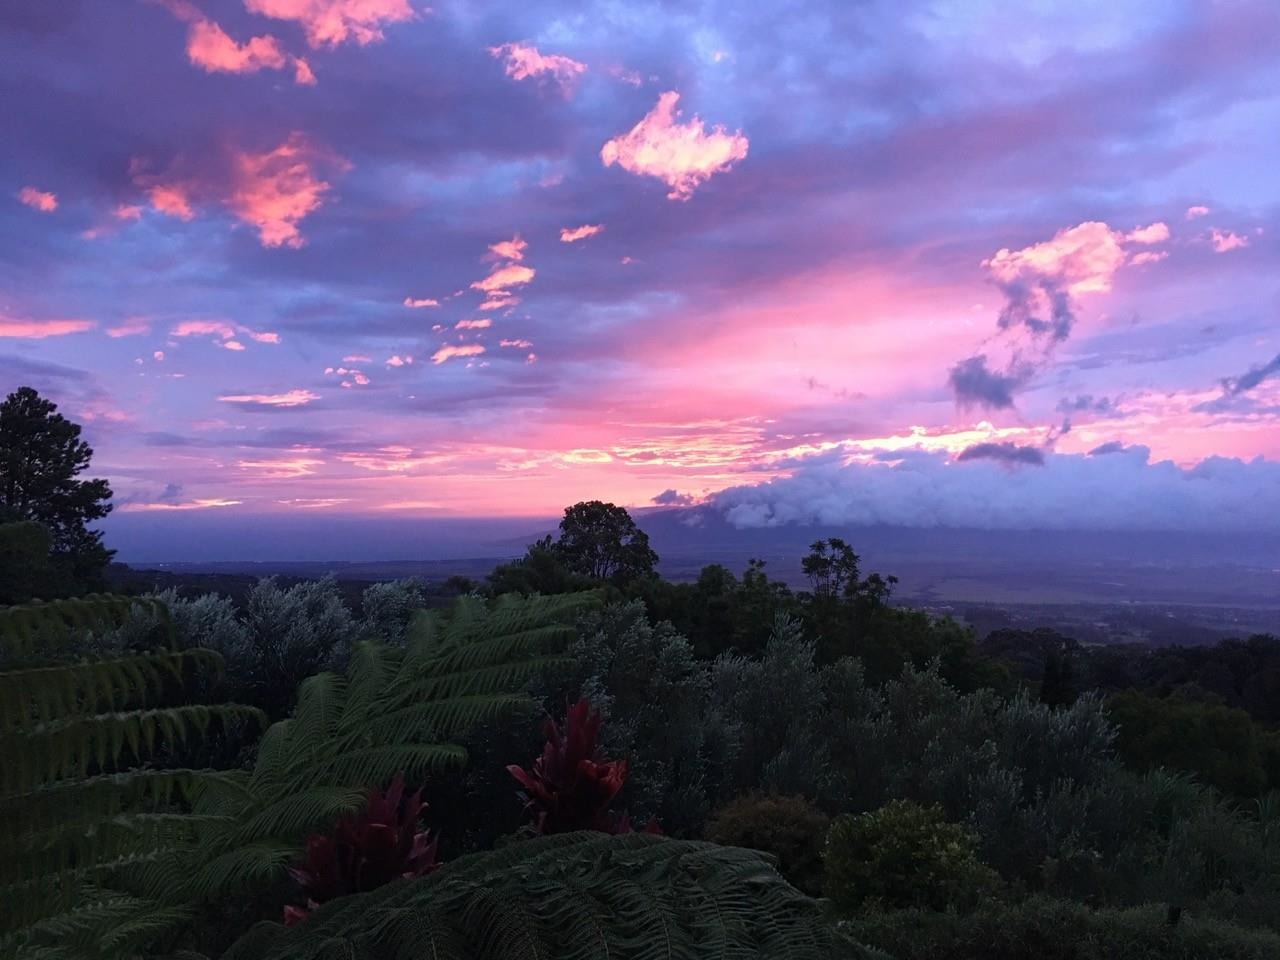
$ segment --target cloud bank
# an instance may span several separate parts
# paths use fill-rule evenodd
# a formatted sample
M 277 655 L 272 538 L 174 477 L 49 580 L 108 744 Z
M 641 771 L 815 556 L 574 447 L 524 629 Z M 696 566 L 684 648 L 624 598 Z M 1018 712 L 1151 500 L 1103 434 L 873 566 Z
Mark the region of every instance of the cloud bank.
M 1091 454 L 1043 454 L 1043 462 L 1010 469 L 1008 450 L 995 458 L 900 450 L 849 463 L 825 461 L 803 464 L 790 476 L 756 485 L 727 488 L 710 500 L 731 524 L 743 528 L 798 524 L 977 528 L 982 529 L 1280 531 L 1280 462 L 1211 457 L 1188 469 L 1167 461 L 1153 462 L 1146 446 L 1103 445 Z

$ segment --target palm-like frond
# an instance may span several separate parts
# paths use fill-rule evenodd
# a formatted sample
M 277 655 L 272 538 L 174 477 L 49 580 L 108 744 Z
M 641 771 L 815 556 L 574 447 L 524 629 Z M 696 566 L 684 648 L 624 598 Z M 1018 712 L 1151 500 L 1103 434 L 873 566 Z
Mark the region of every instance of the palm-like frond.
M 120 897 L 101 898 L 89 891 L 102 874 L 169 849 L 188 847 L 200 836 L 222 824 L 217 812 L 193 815 L 189 807 L 200 798 L 237 792 L 233 777 L 213 771 L 162 768 L 157 756 L 171 756 L 216 724 L 228 726 L 261 721 L 260 712 L 245 707 L 180 703 L 185 681 L 197 671 L 217 672 L 222 664 L 216 653 L 200 650 L 103 655 L 93 652 L 92 633 L 124 623 L 134 605 L 141 604 L 163 623 L 168 612 L 156 602 L 107 595 L 0 608 L 0 900 L 0 956 L 20 948 L 40 929 L 61 938 L 66 949 L 92 919 L 127 915 Z
M 108 910 L 100 933 L 105 941 L 120 924 L 163 940 L 176 929 L 151 920 L 172 914 L 181 926 L 191 907 L 270 886 L 299 855 L 307 834 L 329 828 L 339 815 L 360 808 L 369 789 L 384 785 L 400 772 L 410 779 L 465 763 L 467 753 L 455 740 L 470 727 L 525 701 L 522 688 L 550 664 L 558 663 L 574 634 L 572 623 L 577 613 L 596 599 L 592 594 L 502 601 L 489 608 L 479 601 L 462 602 L 448 620 L 437 614 L 418 614 L 403 648 L 368 642 L 354 650 L 345 677 L 327 673 L 308 678 L 300 689 L 295 716 L 271 726 L 262 739 L 254 767 L 234 789 L 198 789 L 193 802 L 193 813 L 210 818 L 197 843 L 178 846 L 113 872 L 110 888 L 129 895 L 130 911 Z
M 50 649 L 70 645 L 87 634 L 98 633 L 125 624 L 139 607 L 145 607 L 148 613 L 163 624 L 170 624 L 168 609 L 156 599 L 94 594 L 83 597 L 34 602 L 0 608 L 0 651 L 4 652 L 0 663 L 31 657 L 47 657 Z
M 331 902 L 292 930 L 277 924 L 259 924 L 228 952 L 223 960 L 288 960 L 340 956 L 357 960 L 406 960 L 425 956 L 444 960 L 517 960 L 521 958 L 670 960 L 687 957 L 794 958 L 798 960 L 859 956 L 857 947 L 843 940 L 824 920 L 816 903 L 786 884 L 765 854 L 743 849 L 636 834 L 617 836 L 588 833 L 544 837 L 457 860 L 426 876 Z

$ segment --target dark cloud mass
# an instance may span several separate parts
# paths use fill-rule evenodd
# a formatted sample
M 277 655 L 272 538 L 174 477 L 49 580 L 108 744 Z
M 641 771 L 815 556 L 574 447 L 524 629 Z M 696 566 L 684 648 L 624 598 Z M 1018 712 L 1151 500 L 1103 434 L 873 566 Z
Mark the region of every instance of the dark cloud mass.
M 955 458 L 957 462 L 963 462 L 982 459 L 998 461 L 1010 464 L 1024 464 L 1043 466 L 1045 462 L 1044 452 L 1037 448 L 1018 445 L 1010 442 L 988 442 L 973 445 L 963 450 Z
M 963 408 L 976 406 L 994 410 L 1008 409 L 1015 405 L 1014 395 L 1029 378 L 1029 370 L 994 371 L 989 368 L 987 355 L 979 354 L 961 361 L 951 368 L 949 380 L 958 404 Z
M 1225 393 L 1232 396 L 1236 396 L 1250 391 L 1261 385 L 1264 381 L 1280 374 L 1280 353 L 1266 364 L 1253 367 L 1244 374 L 1223 380 L 1222 385 Z
M 694 496 L 687 494 L 679 494 L 675 488 L 669 488 L 650 499 L 653 504 L 664 506 L 673 505 L 691 505 L 694 501 Z

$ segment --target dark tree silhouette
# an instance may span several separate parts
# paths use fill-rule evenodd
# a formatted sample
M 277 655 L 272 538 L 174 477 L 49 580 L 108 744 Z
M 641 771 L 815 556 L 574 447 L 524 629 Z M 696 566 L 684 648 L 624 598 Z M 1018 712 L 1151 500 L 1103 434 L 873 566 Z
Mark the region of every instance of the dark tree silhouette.
M 626 510 L 611 503 L 590 501 L 576 503 L 566 509 L 560 524 L 560 535 L 555 547 L 565 565 L 573 572 L 593 579 L 626 582 L 652 576 L 659 556 L 650 548 L 647 535 L 639 528 Z
M 76 477 L 88 468 L 93 450 L 80 436 L 81 427 L 57 413 L 57 406 L 30 387 L 21 387 L 0 403 L 0 521 L 36 521 L 50 532 L 54 564 L 65 569 L 79 589 L 96 587 L 113 552 L 103 548 L 101 532 L 88 530 L 87 523 L 105 517 L 110 511 L 111 490 L 106 479 L 80 480 Z

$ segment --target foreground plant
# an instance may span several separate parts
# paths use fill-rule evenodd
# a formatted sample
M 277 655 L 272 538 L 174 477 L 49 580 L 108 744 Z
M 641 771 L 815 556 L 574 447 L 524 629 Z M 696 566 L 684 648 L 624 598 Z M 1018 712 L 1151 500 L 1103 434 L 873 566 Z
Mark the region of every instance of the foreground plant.
M 305 960 L 340 957 L 350 960 L 508 960 L 515 957 L 602 960 L 630 957 L 828 960 L 868 956 L 828 925 L 818 904 L 788 885 L 774 869 L 768 856 L 755 851 L 639 834 L 608 836 L 593 832 L 542 837 L 454 860 L 425 877 L 397 882 L 322 906 L 293 928 L 275 923 L 258 924 L 222 960 Z
M 428 832 L 417 830 L 419 818 L 426 807 L 419 791 L 406 798 L 404 776 L 398 774 L 387 791 L 370 791 L 367 803 L 359 813 L 345 816 L 338 821 L 330 834 L 313 834 L 307 841 L 305 857 L 300 864 L 289 869 L 289 873 L 299 884 L 307 898 L 305 906 L 288 905 L 284 910 L 285 923 L 290 926 L 321 904 L 338 897 L 372 890 L 396 879 L 406 879 L 426 875 L 439 865 L 436 859 L 438 840 Z
M 262 723 L 261 713 L 249 707 L 189 703 L 192 678 L 216 676 L 222 661 L 212 650 L 163 648 L 144 652 L 98 651 L 98 637 L 125 622 L 142 606 L 167 628 L 167 610 L 154 601 L 102 595 L 0 608 L 0 904 L 0 957 L 23 953 L 44 928 L 74 934 L 86 918 L 83 891 L 107 882 L 121 865 L 162 857 L 185 846 L 213 825 L 192 807 L 199 797 L 234 789 L 235 774 L 207 769 L 186 769 L 181 764 L 209 735 L 230 733 Z M 125 926 L 118 941 L 122 949 L 132 943 L 133 929 Z
M 597 743 L 602 718 L 598 711 L 592 711 L 588 699 L 582 698 L 567 710 L 563 733 L 550 716 L 544 722 L 545 745 L 543 751 L 528 771 L 513 763 L 507 769 L 522 787 L 527 811 L 533 815 L 533 829 L 542 835 L 584 830 L 591 830 L 614 834 L 631 832 L 630 820 L 625 812 L 612 812 L 609 808 L 627 780 L 627 761 L 605 759 Z M 650 833 L 661 833 L 652 817 L 644 829 Z
M 403 648 L 368 642 L 355 648 L 345 676 L 323 672 L 302 684 L 294 717 L 272 725 L 260 742 L 253 770 L 224 775 L 228 789 L 202 790 L 189 800 L 200 826 L 159 856 L 125 862 L 94 884 L 76 886 L 67 914 L 28 932 L 33 944 L 66 958 L 125 956 L 182 946 L 210 906 L 252 916 L 256 899 L 286 878 L 289 865 L 296 863 L 308 836 L 368 804 L 368 785 L 388 782 L 401 771 L 410 781 L 463 765 L 467 752 L 457 742 L 469 728 L 529 702 L 521 691 L 529 679 L 564 661 L 562 652 L 573 635 L 572 619 L 595 598 L 582 595 L 547 598 L 505 598 L 490 606 L 478 600 L 461 600 L 450 617 L 420 613 Z

